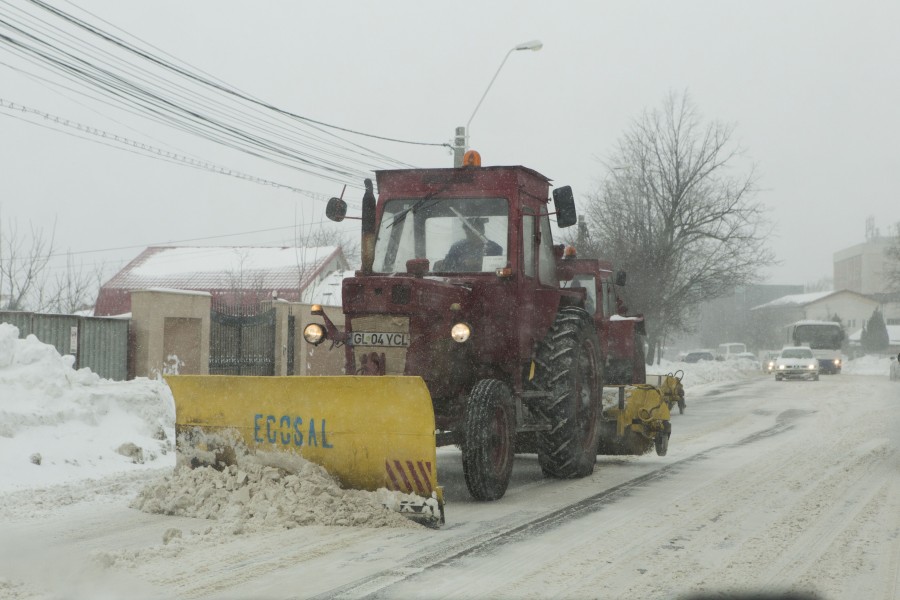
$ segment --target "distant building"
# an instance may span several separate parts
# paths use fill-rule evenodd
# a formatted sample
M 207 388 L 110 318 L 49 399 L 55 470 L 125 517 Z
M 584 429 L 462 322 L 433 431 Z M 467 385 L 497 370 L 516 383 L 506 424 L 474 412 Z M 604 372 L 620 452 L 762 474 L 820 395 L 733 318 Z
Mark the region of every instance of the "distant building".
M 322 283 L 334 272 L 348 270 L 349 266 L 339 247 L 246 247 L 149 247 L 101 287 L 95 306 L 95 315 L 102 316 L 124 314 L 131 311 L 130 292 L 135 290 L 164 289 L 209 292 L 214 299 L 236 304 L 257 302 L 262 299 L 275 297 L 290 301 L 309 302 L 307 297 L 323 293 Z M 340 305 L 340 286 L 337 290 L 337 305 Z
M 785 342 L 784 326 L 799 320 L 831 320 L 838 316 L 848 335 L 858 331 L 880 305 L 878 301 L 868 296 L 848 290 L 809 293 L 784 296 L 752 308 L 754 326 L 765 343 L 767 348 L 779 349 Z
M 887 250 L 895 243 L 896 238 L 892 236 L 881 236 L 874 226 L 873 218 L 869 218 L 866 223 L 866 242 L 833 253 L 833 268 L 834 288 L 848 290 L 864 294 L 881 294 L 889 291 L 888 273 L 893 264 L 886 254 Z

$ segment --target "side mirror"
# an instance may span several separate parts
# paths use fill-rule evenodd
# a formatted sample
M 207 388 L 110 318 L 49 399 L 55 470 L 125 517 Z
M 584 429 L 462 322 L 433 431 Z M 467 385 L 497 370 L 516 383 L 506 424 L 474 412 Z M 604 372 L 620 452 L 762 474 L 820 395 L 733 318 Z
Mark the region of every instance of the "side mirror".
M 626 272 L 621 270 L 616 272 L 615 285 L 620 287 L 624 287 L 626 283 Z
M 564 186 L 553 190 L 553 198 L 557 216 L 557 227 L 564 228 L 577 224 L 577 215 L 571 186 Z
M 340 198 L 332 197 L 328 202 L 326 206 L 326 217 L 330 220 L 337 222 L 343 221 L 346 216 L 347 210 L 347 203 Z

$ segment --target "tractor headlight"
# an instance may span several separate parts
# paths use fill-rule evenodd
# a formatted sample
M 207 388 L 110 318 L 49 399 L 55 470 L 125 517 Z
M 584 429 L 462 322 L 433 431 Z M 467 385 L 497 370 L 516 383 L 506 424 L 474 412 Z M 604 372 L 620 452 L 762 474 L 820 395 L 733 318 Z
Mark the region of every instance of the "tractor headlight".
M 470 338 L 471 334 L 471 329 L 468 324 L 464 323 L 456 323 L 451 329 L 451 336 L 453 340 L 457 342 L 462 343 L 466 341 Z
M 316 345 L 320 344 L 326 337 L 325 329 L 320 324 L 312 323 L 306 326 L 303 331 L 303 335 L 306 341 L 311 344 Z

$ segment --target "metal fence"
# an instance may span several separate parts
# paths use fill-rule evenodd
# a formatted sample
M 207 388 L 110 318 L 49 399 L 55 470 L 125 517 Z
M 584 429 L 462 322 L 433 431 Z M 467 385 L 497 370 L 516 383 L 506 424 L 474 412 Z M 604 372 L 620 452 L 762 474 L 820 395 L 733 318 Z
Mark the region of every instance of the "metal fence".
M 105 379 L 126 380 L 128 373 L 128 347 L 129 321 L 115 318 L 91 317 L 23 312 L 0 311 L 0 321 L 16 326 L 19 331 L 19 337 L 24 338 L 33 333 L 40 341 L 54 346 L 61 355 L 75 355 L 75 368 L 88 368 Z

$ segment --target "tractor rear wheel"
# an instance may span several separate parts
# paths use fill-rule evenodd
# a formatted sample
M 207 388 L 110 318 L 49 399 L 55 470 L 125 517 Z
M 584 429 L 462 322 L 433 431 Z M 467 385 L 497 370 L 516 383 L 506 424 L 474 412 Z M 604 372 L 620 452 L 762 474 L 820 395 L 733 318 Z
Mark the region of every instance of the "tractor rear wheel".
M 550 392 L 551 398 L 538 409 L 544 420 L 550 423 L 550 430 L 538 433 L 538 453 L 540 465 L 545 475 L 560 478 L 585 477 L 593 472 L 599 443 L 599 421 L 603 380 L 600 346 L 589 316 L 580 308 L 564 308 L 559 312 L 551 329 L 540 346 L 535 359 L 538 369 L 534 383 L 539 390 Z
M 499 499 L 504 495 L 510 479 L 514 457 L 515 421 L 515 410 L 510 391 L 503 382 L 493 379 L 485 379 L 477 382 L 468 397 L 463 427 L 462 459 L 464 476 L 468 490 L 473 498 L 486 501 Z

